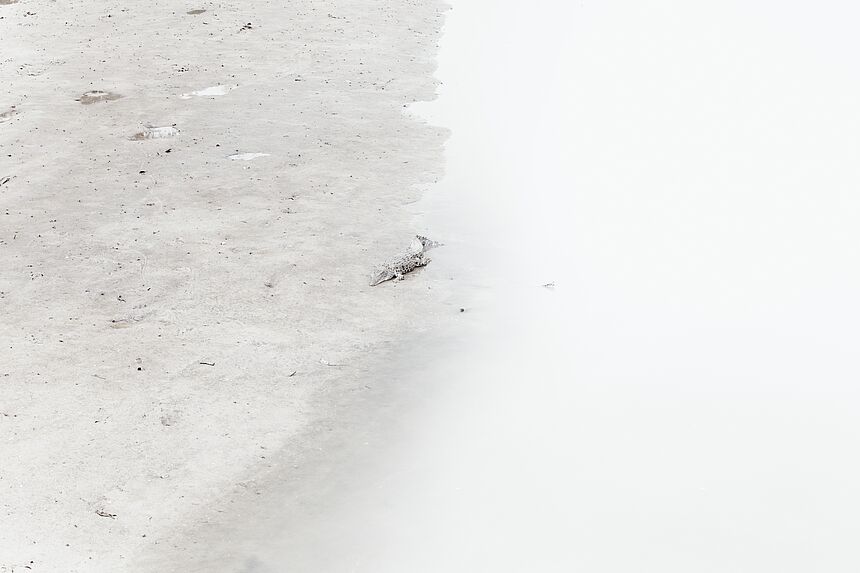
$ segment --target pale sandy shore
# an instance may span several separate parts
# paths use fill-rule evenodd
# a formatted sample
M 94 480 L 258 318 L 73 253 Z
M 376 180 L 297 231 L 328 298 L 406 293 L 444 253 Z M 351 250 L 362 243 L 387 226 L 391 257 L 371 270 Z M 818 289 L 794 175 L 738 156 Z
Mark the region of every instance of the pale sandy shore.
M 392 1 L 312 0 L 209 3 L 23 0 L 0 7 L 0 407 L 0 573 L 135 571 L 167 549 L 174 553 L 194 544 L 194 531 L 234 499 L 255 495 L 256 480 L 271 468 L 301 467 L 301 457 L 336 419 L 336 405 L 368 391 L 393 345 L 451 313 L 444 264 L 432 265 L 409 281 L 372 288 L 366 282 L 370 268 L 424 229 L 409 205 L 419 197 L 418 186 L 439 178 L 445 132 L 402 113 L 406 104 L 433 98 L 436 45 L 445 7 L 435 0 Z

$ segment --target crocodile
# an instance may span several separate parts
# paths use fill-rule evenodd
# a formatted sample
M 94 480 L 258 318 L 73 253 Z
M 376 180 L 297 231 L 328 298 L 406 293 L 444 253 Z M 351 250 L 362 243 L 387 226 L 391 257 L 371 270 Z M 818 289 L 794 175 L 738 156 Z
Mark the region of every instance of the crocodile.
M 384 263 L 376 268 L 371 275 L 370 286 L 375 286 L 391 279 L 402 280 L 406 274 L 420 267 L 426 266 L 432 260 L 425 254 L 429 250 L 442 244 L 431 240 L 424 236 L 416 235 L 409 247 L 404 253 Z

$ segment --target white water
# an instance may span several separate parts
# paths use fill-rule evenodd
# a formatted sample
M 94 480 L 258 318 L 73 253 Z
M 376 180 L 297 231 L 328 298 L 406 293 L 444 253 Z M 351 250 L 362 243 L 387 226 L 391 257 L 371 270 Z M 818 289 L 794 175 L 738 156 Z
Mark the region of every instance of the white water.
M 626 1 L 457 1 L 448 19 L 441 57 L 442 98 L 419 111 L 452 130 L 446 178 L 423 203 L 431 230 L 448 245 L 435 262 L 451 270 L 463 299 L 467 337 L 408 382 L 426 393 L 371 451 L 335 470 L 341 481 L 327 500 L 303 516 L 281 554 L 284 571 L 444 572 L 511 571 L 666 572 L 857 571 L 860 498 L 858 395 L 858 168 L 857 8 L 851 3 Z

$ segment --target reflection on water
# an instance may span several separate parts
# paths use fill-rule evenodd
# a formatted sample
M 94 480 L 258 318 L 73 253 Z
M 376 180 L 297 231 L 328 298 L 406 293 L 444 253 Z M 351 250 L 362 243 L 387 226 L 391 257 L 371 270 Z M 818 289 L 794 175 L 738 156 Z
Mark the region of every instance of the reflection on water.
M 460 337 L 439 345 L 443 359 L 424 352 L 423 370 L 403 369 L 410 407 L 386 428 L 386 437 L 338 467 L 341 483 L 299 518 L 270 557 L 276 571 L 715 571 L 854 571 L 860 560 L 850 549 L 858 534 L 858 466 L 852 454 L 858 444 L 856 361 L 859 274 L 856 266 L 858 83 L 853 61 L 859 42 L 852 28 L 860 8 L 830 0 L 811 10 L 797 3 L 616 2 L 454 2 L 441 50 L 442 99 L 417 111 L 452 129 L 447 177 L 422 203 L 431 230 L 448 245 L 439 259 L 455 278 L 464 311 Z

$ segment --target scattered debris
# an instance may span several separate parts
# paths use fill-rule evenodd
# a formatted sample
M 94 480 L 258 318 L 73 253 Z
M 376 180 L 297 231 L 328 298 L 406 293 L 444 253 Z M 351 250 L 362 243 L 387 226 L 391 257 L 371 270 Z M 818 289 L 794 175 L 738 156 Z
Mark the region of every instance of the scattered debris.
M 226 156 L 232 160 L 237 160 L 248 161 L 253 160 L 257 158 L 269 156 L 271 154 L 265 153 L 236 153 Z
M 144 125 L 144 129 L 130 137 L 129 139 L 133 141 L 139 141 L 153 139 L 159 139 L 172 137 L 178 134 L 179 130 L 174 125 L 168 126 L 160 126 Z
M 247 23 L 241 27 L 239 31 L 242 32 L 242 31 L 251 30 L 252 28 L 252 23 Z
M 113 519 L 116 519 L 116 514 L 109 513 L 103 510 L 96 510 L 96 512 L 95 513 L 101 517 Z
M 225 95 L 239 86 L 235 85 L 229 86 L 225 85 L 218 85 L 209 87 L 199 90 L 181 94 L 179 99 L 190 99 L 193 97 L 216 97 Z
M 394 279 L 402 280 L 406 274 L 420 267 L 426 266 L 431 260 L 426 254 L 427 251 L 442 244 L 431 240 L 423 236 L 417 235 L 410 245 L 406 252 L 377 267 L 373 272 L 371 276 L 370 286 L 375 286 L 383 282 Z
M 98 90 L 94 90 L 83 93 L 77 100 L 82 104 L 88 105 L 100 102 L 105 102 L 114 101 L 123 97 L 119 94 Z

